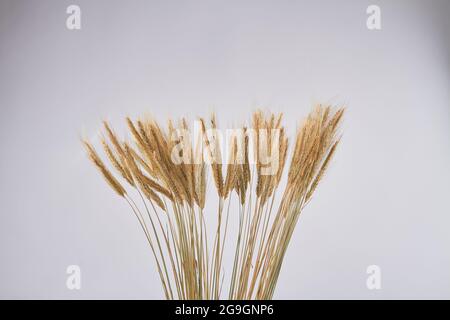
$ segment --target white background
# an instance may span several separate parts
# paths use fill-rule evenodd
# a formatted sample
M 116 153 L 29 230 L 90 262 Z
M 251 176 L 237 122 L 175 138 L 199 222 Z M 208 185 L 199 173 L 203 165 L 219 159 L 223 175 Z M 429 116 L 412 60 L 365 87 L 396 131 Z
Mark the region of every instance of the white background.
M 301 218 L 285 260 L 275 295 L 277 299 L 341 298 L 373 299 L 388 298 L 450 298 L 450 188 L 449 27 L 450 1 L 81 1 L 34 1 L 0 0 L 0 298 L 162 298 L 163 294 L 149 248 L 127 204 L 113 194 L 86 158 L 79 139 L 83 134 L 98 143 L 97 134 L 103 119 L 109 119 L 118 132 L 125 134 L 123 117 L 151 113 L 161 120 L 170 117 L 206 115 L 215 110 L 223 128 L 242 123 L 257 106 L 284 112 L 290 135 L 315 102 L 347 106 L 343 141 L 325 179 Z M 66 7 L 71 4 L 80 5 L 82 12 L 82 30 L 71 31 L 66 28 Z M 66 289 L 66 267 L 73 264 L 80 265 L 82 274 L 82 288 L 77 292 Z M 382 272 L 382 290 L 371 291 L 366 288 L 366 267 L 373 264 L 380 265 Z M 366 28 L 366 9 L 372 3 L 381 7 L 382 30 L 372 32 Z

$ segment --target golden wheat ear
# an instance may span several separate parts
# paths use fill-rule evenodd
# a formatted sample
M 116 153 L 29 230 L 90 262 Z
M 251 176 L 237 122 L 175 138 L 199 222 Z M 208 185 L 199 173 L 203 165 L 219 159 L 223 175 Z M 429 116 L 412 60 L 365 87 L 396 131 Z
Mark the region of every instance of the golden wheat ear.
M 97 168 L 102 174 L 105 179 L 110 186 L 119 196 L 123 197 L 126 195 L 126 191 L 116 178 L 112 174 L 107 168 L 94 149 L 90 143 L 85 140 L 81 141 L 84 145 L 89 158 L 94 164 Z

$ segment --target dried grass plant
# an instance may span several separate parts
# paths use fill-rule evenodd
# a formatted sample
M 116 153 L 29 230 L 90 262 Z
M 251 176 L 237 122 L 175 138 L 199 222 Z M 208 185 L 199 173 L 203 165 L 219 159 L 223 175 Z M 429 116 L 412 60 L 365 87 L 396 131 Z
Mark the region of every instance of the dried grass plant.
M 115 174 L 107 167 L 89 142 L 83 141 L 89 157 L 115 192 L 128 202 L 146 237 L 155 260 L 165 297 L 169 299 L 220 299 L 225 285 L 229 299 L 272 299 L 286 251 L 301 212 L 312 196 L 327 168 L 340 140 L 338 128 L 345 110 L 317 105 L 297 130 L 284 188 L 280 186 L 288 153 L 288 139 L 281 123 L 282 115 L 268 114 L 258 111 L 253 114 L 250 126 L 242 126 L 243 135 L 233 136 L 229 143 L 228 161 L 224 164 L 220 160 L 223 156 L 216 137 L 207 134 L 207 130 L 217 128 L 217 121 L 213 115 L 209 121 L 200 118 L 201 135 L 193 138 L 179 135 L 179 128 L 189 132 L 187 121 L 183 118 L 176 125 L 170 120 L 165 130 L 154 119 L 125 120 L 134 139 L 134 144 L 119 139 L 107 122 L 103 122 L 105 134 L 102 140 L 102 146 Z M 218 200 L 217 212 L 205 212 L 205 204 L 213 199 L 207 199 L 207 178 L 210 170 Z M 262 159 L 275 148 L 277 152 L 277 170 L 268 174 L 263 173 L 267 163 Z M 238 219 L 238 230 L 235 238 L 228 242 L 228 219 Z M 181 140 L 184 144 L 181 155 L 186 161 L 179 164 L 173 162 L 173 154 Z M 234 246 L 234 259 L 228 263 L 223 262 L 225 244 Z M 210 239 L 205 216 L 215 219 L 214 233 Z M 225 264 L 231 271 L 229 284 L 224 283 Z M 237 201 L 238 212 L 230 212 L 230 201 Z M 253 150 L 255 161 L 251 164 L 250 155 Z M 140 200 L 135 201 L 131 195 L 131 190 Z M 205 154 L 209 156 L 210 164 L 205 161 Z M 266 135 L 255 134 L 263 131 Z

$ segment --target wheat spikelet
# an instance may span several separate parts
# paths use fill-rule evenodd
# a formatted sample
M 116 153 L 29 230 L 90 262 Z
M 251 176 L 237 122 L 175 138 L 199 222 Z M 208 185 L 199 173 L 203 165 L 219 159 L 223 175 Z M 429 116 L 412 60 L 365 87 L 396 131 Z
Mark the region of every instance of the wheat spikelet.
M 108 183 L 116 193 L 120 196 L 124 197 L 126 193 L 125 189 L 122 186 L 114 177 L 111 173 L 106 167 L 100 158 L 97 154 L 95 150 L 87 141 L 83 141 L 83 143 L 87 151 L 89 157 L 91 161 L 92 161 L 102 174 Z
M 105 152 L 112 165 L 130 185 L 134 186 L 134 180 L 133 182 L 132 176 L 128 168 L 123 162 L 123 160 L 121 164 L 116 158 L 116 157 L 104 138 L 102 138 L 101 141 L 102 144 Z

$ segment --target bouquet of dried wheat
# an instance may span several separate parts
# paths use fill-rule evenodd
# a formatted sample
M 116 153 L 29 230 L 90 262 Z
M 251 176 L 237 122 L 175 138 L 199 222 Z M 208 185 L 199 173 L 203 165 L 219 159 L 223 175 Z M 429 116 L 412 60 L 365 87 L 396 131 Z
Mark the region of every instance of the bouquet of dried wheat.
M 89 142 L 83 141 L 89 157 L 115 192 L 127 201 L 143 230 L 153 255 L 166 299 L 219 299 L 225 286 L 229 299 L 272 299 L 284 257 L 300 214 L 323 176 L 339 142 L 338 129 L 344 110 L 319 105 L 309 114 L 297 132 L 285 184 L 281 182 L 288 153 L 288 139 L 281 123 L 282 115 L 270 114 L 258 111 L 253 114 L 251 124 L 231 131 L 226 140 L 227 156 L 223 150 L 223 137 L 219 133 L 214 115 L 207 121 L 199 118 L 197 134 L 192 134 L 186 120 L 182 118 L 176 125 L 170 120 L 165 130 L 154 119 L 126 120 L 135 144 L 120 140 L 107 123 L 104 123 L 105 136 L 102 140 L 103 149 L 112 166 L 124 182 L 119 181 L 107 167 Z M 231 214 L 231 219 L 237 219 L 237 230 L 233 242 L 229 241 L 228 223 L 230 216 L 230 204 L 233 200 L 239 211 Z M 210 170 L 217 195 L 213 197 L 207 194 L 207 178 Z M 225 244 L 234 247 L 233 257 L 229 263 L 223 262 Z M 206 213 L 205 206 L 208 202 L 217 203 L 217 208 Z M 224 283 L 224 265 L 230 269 L 229 283 Z M 207 227 L 205 216 L 215 219 L 212 229 Z M 131 195 L 132 189 L 139 201 L 135 201 Z M 281 183 L 285 190 L 278 192 Z

